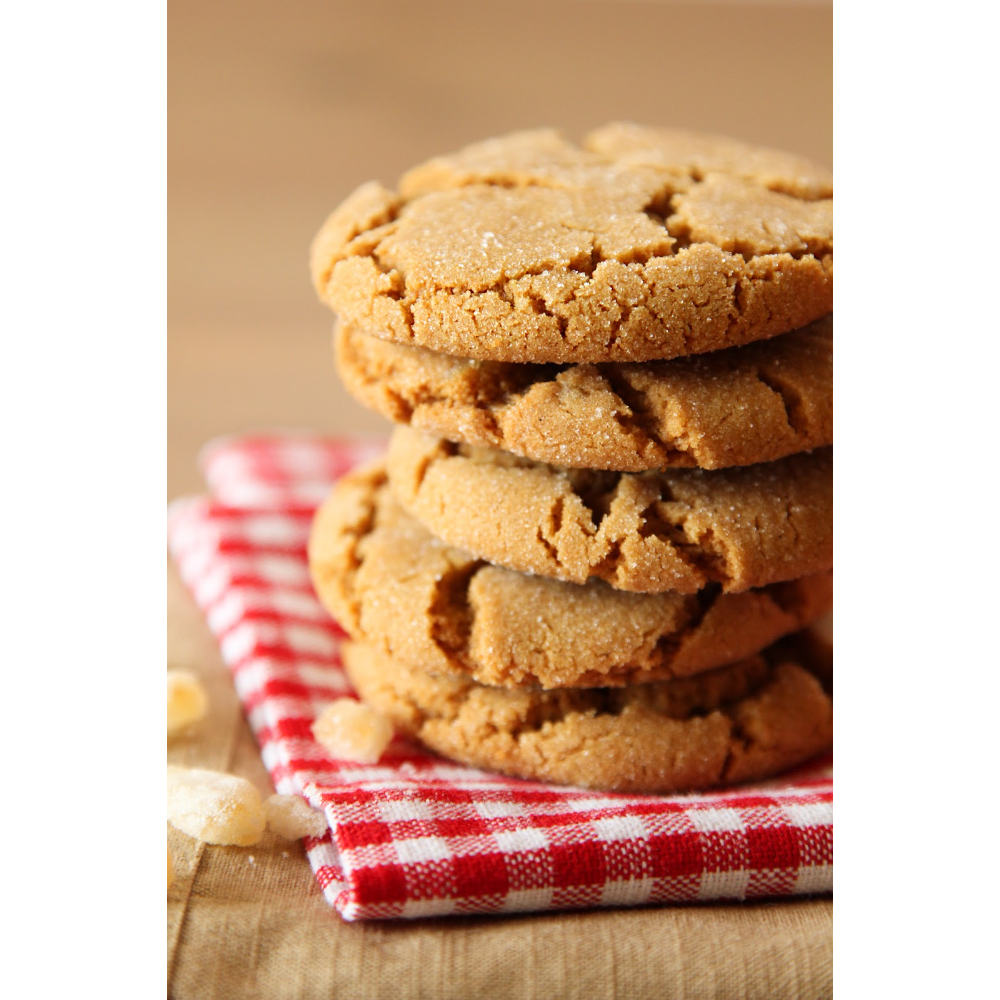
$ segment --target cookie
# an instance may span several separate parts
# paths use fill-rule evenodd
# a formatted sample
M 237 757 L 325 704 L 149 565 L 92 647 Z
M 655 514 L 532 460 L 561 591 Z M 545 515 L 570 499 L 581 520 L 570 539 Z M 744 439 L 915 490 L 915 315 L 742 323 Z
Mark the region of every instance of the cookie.
M 313 582 L 320 600 L 353 638 L 363 641 L 417 669 L 436 674 L 462 674 L 494 686 L 599 687 L 688 675 L 740 660 L 815 619 L 830 606 L 832 586 L 830 574 L 820 574 L 739 594 L 723 594 L 711 586 L 694 595 L 625 593 L 597 580 L 581 585 L 516 572 L 484 562 L 435 538 L 391 499 L 383 462 L 345 475 L 316 516 L 308 549 Z
M 389 481 L 395 500 L 439 539 L 493 563 L 579 584 L 596 577 L 623 591 L 693 593 L 714 582 L 726 593 L 737 593 L 832 568 L 832 448 L 764 464 L 709 472 L 697 469 L 626 473 L 574 469 L 537 463 L 496 449 L 456 444 L 401 426 L 394 430 L 387 459 Z
M 549 691 L 503 690 L 480 685 L 467 678 L 433 677 L 369 647 L 349 643 L 344 650 L 345 667 L 362 698 L 390 718 L 401 731 L 455 761 L 526 778 L 628 793 L 684 792 L 764 778 L 804 761 L 829 747 L 832 739 L 832 702 L 815 678 L 794 657 L 776 655 L 771 651 L 697 677 L 617 688 Z
M 720 153 L 719 139 L 687 137 L 680 146 L 666 133 L 639 130 L 649 149 L 617 149 L 614 129 L 604 129 L 588 140 L 593 149 L 582 149 L 549 130 L 514 133 L 420 165 L 402 178 L 397 192 L 373 182 L 361 186 L 327 219 L 311 246 L 311 273 L 319 296 L 351 324 L 369 334 L 464 357 L 512 362 L 590 363 L 666 359 L 739 345 L 794 330 L 832 311 L 832 191 L 827 173 L 784 155 L 731 143 Z
M 680 170 L 698 179 L 712 173 L 729 174 L 756 183 L 765 188 L 812 200 L 833 197 L 833 180 L 830 172 L 795 154 L 760 147 L 726 137 L 673 129 L 654 129 L 627 122 L 615 122 L 593 131 L 586 137 L 585 145 L 588 149 L 632 166 L 656 167 L 670 171 Z
M 675 467 L 726 468 L 770 461 L 833 442 L 832 368 L 832 317 L 825 317 L 802 329 L 759 343 L 670 361 L 560 366 L 475 361 L 373 338 L 342 323 L 335 334 L 337 365 L 343 381 L 354 397 L 390 420 L 425 430 L 450 440 L 499 448 L 539 461 L 573 467 L 634 472 Z

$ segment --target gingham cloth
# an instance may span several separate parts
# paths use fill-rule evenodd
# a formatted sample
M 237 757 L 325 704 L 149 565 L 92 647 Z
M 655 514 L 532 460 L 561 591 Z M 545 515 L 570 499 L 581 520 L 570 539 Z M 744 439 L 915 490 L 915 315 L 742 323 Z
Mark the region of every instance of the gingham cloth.
M 313 512 L 336 479 L 356 463 L 380 453 L 384 445 L 300 435 L 258 435 L 214 441 L 201 456 L 212 497 L 178 500 L 169 507 L 168 539 L 177 567 L 218 640 L 277 792 L 301 795 L 326 814 L 331 829 L 321 839 L 306 838 L 307 853 L 326 898 L 346 920 L 525 911 L 787 896 L 832 890 L 832 769 L 829 757 L 769 782 L 706 794 L 669 796 L 601 794 L 509 778 L 445 761 L 397 738 L 376 767 L 334 760 L 311 737 L 311 722 L 330 700 L 353 694 L 338 656 L 344 634 L 315 599 L 307 572 L 306 547 Z

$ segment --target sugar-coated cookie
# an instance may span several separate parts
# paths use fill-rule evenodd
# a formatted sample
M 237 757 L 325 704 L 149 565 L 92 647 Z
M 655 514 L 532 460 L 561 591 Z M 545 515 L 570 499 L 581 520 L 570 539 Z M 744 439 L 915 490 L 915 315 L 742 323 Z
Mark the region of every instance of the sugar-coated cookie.
M 329 217 L 312 243 L 311 272 L 318 294 L 348 322 L 371 335 L 471 358 L 516 362 L 608 362 L 665 359 L 731 347 L 794 330 L 832 311 L 833 271 L 832 190 L 829 173 L 796 157 L 715 137 L 611 125 L 586 138 L 583 149 L 550 130 L 517 133 L 478 144 L 418 166 L 403 177 L 396 192 L 371 181 L 355 191 Z
M 407 424 L 454 441 L 500 448 L 538 461 L 573 467 L 633 472 L 676 467 L 724 468 L 770 461 L 833 442 L 832 364 L 833 360 L 832 315 L 802 329 L 755 344 L 667 361 L 559 366 L 472 360 L 377 339 L 341 323 L 335 335 L 337 366 L 343 382 L 355 398 L 394 422 Z
M 368 646 L 350 643 L 344 650 L 345 667 L 362 698 L 389 717 L 399 729 L 440 754 L 460 762 L 521 777 L 620 792 L 684 792 L 766 777 L 806 760 L 829 747 L 832 736 L 832 701 L 795 653 L 777 654 L 773 649 L 736 664 L 690 678 L 615 688 L 557 690 L 504 690 L 480 685 L 467 678 L 433 677 Z
M 722 470 L 679 469 L 660 472 L 622 473 L 567 468 L 538 463 L 496 449 L 453 444 L 400 425 L 393 434 L 387 459 L 388 480 L 396 501 L 439 539 L 498 565 L 581 584 L 596 577 L 618 589 L 646 593 L 669 591 L 692 593 L 717 582 L 726 593 L 741 592 L 832 568 L 833 461 L 830 447 L 754 466 Z

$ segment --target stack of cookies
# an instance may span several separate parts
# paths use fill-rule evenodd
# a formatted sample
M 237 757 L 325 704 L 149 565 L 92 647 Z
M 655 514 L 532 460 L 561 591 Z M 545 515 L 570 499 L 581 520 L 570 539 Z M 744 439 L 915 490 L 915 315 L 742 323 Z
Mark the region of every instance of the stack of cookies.
M 832 184 L 827 172 L 797 157 L 714 137 L 613 123 L 574 145 L 550 130 L 513 134 L 429 161 L 404 175 L 397 191 L 364 184 L 331 215 L 313 244 L 312 272 L 319 295 L 339 314 L 335 338 L 339 372 L 354 397 L 397 423 L 386 460 L 346 476 L 317 515 L 309 553 L 318 596 L 353 638 L 344 659 L 360 696 L 430 748 L 455 760 L 520 776 L 619 791 L 684 791 L 764 777 L 824 751 L 831 739 L 830 663 L 810 627 L 827 613 L 832 597 Z

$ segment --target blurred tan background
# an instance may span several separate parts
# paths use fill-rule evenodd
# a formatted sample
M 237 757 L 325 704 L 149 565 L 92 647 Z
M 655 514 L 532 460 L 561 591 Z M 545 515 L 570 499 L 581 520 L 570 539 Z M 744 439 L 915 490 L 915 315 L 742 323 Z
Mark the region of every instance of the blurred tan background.
M 359 183 L 374 177 L 390 184 L 412 163 L 495 133 L 551 124 L 574 136 L 613 118 L 721 132 L 802 153 L 828 165 L 832 162 L 832 8 L 827 2 L 672 2 L 668 0 L 365 0 L 290 0 L 284 4 L 229 0 L 171 0 L 169 7 L 169 223 L 168 492 L 171 497 L 203 489 L 196 463 L 197 450 L 212 435 L 268 426 L 305 427 L 332 432 L 384 433 L 386 424 L 348 399 L 334 375 L 330 349 L 331 314 L 316 301 L 307 274 L 308 244 L 328 212 Z

